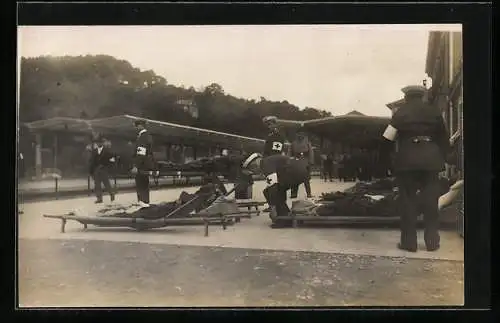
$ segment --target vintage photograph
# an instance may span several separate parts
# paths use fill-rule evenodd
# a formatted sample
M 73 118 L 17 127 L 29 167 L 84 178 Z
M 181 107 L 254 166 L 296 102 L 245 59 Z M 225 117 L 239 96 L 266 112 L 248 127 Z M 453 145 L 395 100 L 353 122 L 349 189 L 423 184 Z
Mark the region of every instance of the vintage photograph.
M 18 26 L 17 160 L 18 307 L 257 307 L 312 306 L 460 306 L 464 304 L 464 171 L 462 76 L 462 25 L 225 25 L 131 26 Z

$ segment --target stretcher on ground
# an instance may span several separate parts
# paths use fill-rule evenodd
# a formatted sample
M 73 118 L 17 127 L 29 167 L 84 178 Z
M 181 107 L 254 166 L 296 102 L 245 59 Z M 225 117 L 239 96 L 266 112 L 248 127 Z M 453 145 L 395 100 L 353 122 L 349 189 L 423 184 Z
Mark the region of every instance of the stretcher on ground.
M 288 227 L 296 228 L 307 223 L 311 223 L 330 225 L 342 225 L 347 224 L 352 225 L 356 224 L 363 225 L 392 226 L 400 223 L 400 216 L 384 215 L 386 216 L 352 215 L 347 211 L 342 214 L 332 214 L 331 216 L 319 215 L 317 212 L 319 205 L 326 206 L 330 203 L 332 204 L 336 202 L 328 202 L 322 201 L 318 204 L 307 201 L 298 201 L 301 205 L 298 207 L 293 206 L 288 216 L 277 216 L 275 211 L 271 209 L 270 217 L 273 222 L 275 228 Z M 452 185 L 447 193 L 443 194 L 439 199 L 438 207 L 440 214 L 440 221 L 442 226 L 456 225 L 457 221 L 455 209 L 459 198 L 463 188 L 463 179 Z M 423 216 L 418 216 L 417 225 L 423 224 Z
M 221 194 L 219 190 L 214 190 L 208 193 L 198 194 L 169 213 L 157 218 L 148 218 L 140 216 L 141 209 L 133 214 L 121 214 L 105 216 L 92 216 L 78 215 L 71 213 L 60 215 L 42 215 L 46 218 L 61 219 L 61 232 L 64 233 L 66 225 L 69 220 L 78 222 L 83 225 L 84 231 L 91 225 L 102 227 L 126 227 L 141 231 L 172 226 L 197 225 L 204 225 L 205 228 L 204 235 L 208 237 L 209 225 L 221 225 L 224 230 L 230 225 L 240 222 L 241 218 L 250 218 L 254 215 L 260 215 L 258 207 L 263 204 L 260 202 L 246 201 L 241 203 L 235 202 L 226 202 L 236 204 L 238 210 L 233 207 L 230 212 L 212 211 L 209 208 L 216 203 L 226 203 L 225 201 L 217 202 L 220 197 L 227 197 L 236 189 L 234 188 L 225 194 Z M 195 211 L 203 207 L 199 212 Z M 239 209 L 244 207 L 246 210 Z

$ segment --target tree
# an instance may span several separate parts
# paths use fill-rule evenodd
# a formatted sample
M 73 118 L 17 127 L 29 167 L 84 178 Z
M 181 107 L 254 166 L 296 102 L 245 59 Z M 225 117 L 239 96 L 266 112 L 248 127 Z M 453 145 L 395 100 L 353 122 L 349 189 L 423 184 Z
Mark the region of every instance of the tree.
M 96 118 L 127 114 L 232 133 L 261 138 L 266 135 L 266 129 L 262 122 L 262 116 L 271 115 L 286 119 L 306 120 L 329 116 L 328 112 L 308 107 L 302 110 L 285 100 L 277 102 L 261 97 L 259 101 L 239 98 L 226 94 L 222 86 L 216 83 L 197 89 L 192 86 L 184 88 L 168 84 L 166 79 L 151 70 L 142 71 L 132 66 L 129 62 L 106 55 L 77 56 L 21 58 L 20 103 L 19 118 L 24 122 L 60 116 L 80 118 Z M 182 104 L 178 104 L 179 100 L 192 100 L 198 111 L 198 118 L 194 118 L 188 111 L 184 111 Z

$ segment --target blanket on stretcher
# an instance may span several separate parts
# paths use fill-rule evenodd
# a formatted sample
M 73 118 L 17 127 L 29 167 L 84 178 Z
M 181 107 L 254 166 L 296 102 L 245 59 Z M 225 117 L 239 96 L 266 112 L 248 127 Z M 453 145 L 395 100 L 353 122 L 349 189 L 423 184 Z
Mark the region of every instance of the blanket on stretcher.
M 292 205 L 292 211 L 296 214 L 310 214 L 316 216 L 331 216 L 390 217 L 397 216 L 396 201 L 398 197 L 398 191 L 396 186 L 394 180 L 389 178 L 367 183 L 358 183 L 353 187 L 343 192 L 335 192 L 323 193 L 320 200 L 316 203 L 308 201 L 298 201 Z M 451 184 L 448 180 L 442 178 L 442 194 L 448 192 Z

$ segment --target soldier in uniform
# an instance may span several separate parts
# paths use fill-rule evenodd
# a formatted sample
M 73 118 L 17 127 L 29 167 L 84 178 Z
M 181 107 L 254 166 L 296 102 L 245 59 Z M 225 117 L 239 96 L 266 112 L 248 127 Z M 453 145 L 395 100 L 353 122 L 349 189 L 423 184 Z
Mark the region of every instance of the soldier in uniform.
M 313 150 L 312 146 L 307 137 L 303 132 L 298 132 L 297 137 L 292 143 L 289 149 L 288 155 L 299 160 L 303 162 L 309 173 L 310 173 L 310 167 L 313 162 Z M 310 183 L 310 176 L 304 182 L 307 198 L 312 198 L 311 188 Z M 291 198 L 297 198 L 299 185 L 297 185 L 291 188 Z M 331 169 L 330 174 L 331 176 Z
M 95 188 L 95 192 L 97 199 L 95 203 L 103 203 L 103 196 L 102 185 L 104 185 L 105 190 L 109 193 L 111 201 L 114 201 L 115 197 L 114 191 L 111 187 L 109 176 L 110 170 L 115 162 L 115 156 L 109 147 L 105 147 L 104 142 L 106 141 L 101 137 L 97 137 L 94 141 L 95 146 L 92 148 L 90 160 L 90 173 L 94 181 Z
M 432 252 L 440 248 L 440 238 L 438 230 L 438 201 L 440 194 L 440 188 L 438 174 L 445 169 L 445 163 L 450 155 L 449 137 L 440 111 L 424 102 L 423 98 L 426 92 L 426 88 L 422 86 L 408 86 L 402 89 L 405 95 L 405 102 L 393 116 L 389 125 L 382 136 L 388 140 L 396 143 L 393 169 L 399 191 L 399 202 L 401 218 L 401 238 L 397 248 L 415 253 L 417 249 L 417 220 L 420 209 L 423 213 L 425 226 L 424 239 L 427 250 Z
M 264 124 L 268 127 L 269 131 L 268 135 L 265 141 L 264 148 L 264 152 L 263 156 L 268 156 L 278 154 L 280 155 L 283 154 L 285 145 L 285 137 L 280 133 L 279 128 L 277 122 L 277 118 L 273 116 L 268 116 L 263 118 Z
M 154 172 L 154 162 L 152 146 L 153 142 L 152 137 L 145 127 L 146 123 L 142 120 L 136 120 L 134 124 L 138 132 L 133 160 L 133 167 L 131 172 L 135 175 L 135 180 L 137 196 L 139 204 L 143 207 L 149 207 L 150 197 L 149 176 Z
M 277 118 L 274 116 L 268 116 L 263 118 L 263 122 L 269 130 L 269 132 L 266 138 L 264 146 L 263 156 L 281 155 L 284 153 L 285 141 L 285 137 L 280 133 L 279 128 L 277 122 Z M 269 207 L 265 209 L 264 208 L 263 212 L 269 212 L 271 207 Z M 270 201 L 266 198 L 266 202 L 270 205 Z
M 241 163 L 243 171 L 253 174 L 263 174 L 266 178 L 266 187 L 263 193 L 272 209 L 270 215 L 273 222 L 272 227 L 274 228 L 286 225 L 278 218 L 289 215 L 290 210 L 286 202 L 287 198 L 287 191 L 293 187 L 302 183 L 310 176 L 306 164 L 299 160 L 285 155 L 277 154 L 265 157 L 257 153 L 253 153 Z

